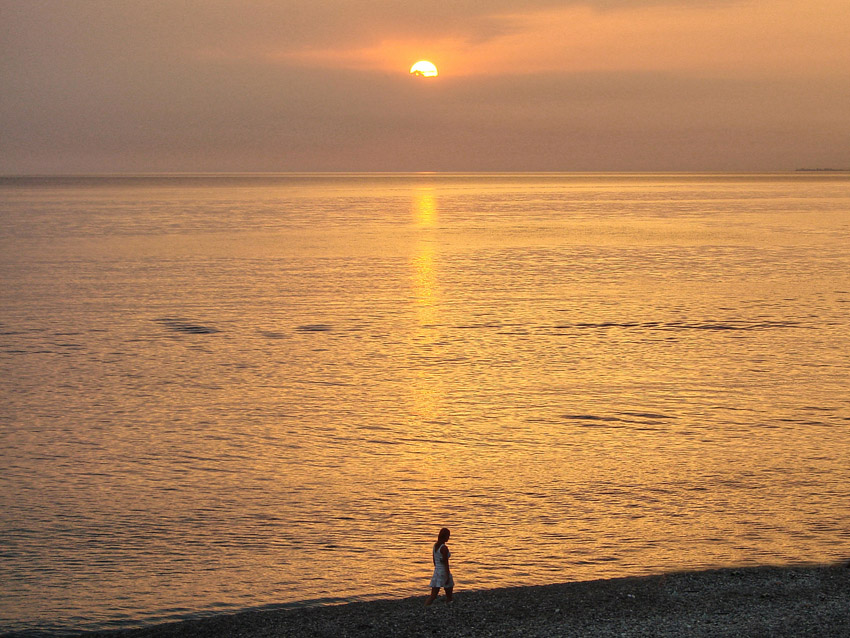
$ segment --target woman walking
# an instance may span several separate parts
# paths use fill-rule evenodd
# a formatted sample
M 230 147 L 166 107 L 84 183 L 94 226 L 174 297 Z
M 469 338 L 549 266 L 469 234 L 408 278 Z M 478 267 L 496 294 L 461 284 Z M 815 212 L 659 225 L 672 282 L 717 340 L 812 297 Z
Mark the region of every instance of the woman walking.
M 445 543 L 449 540 L 450 534 L 450 530 L 446 528 L 442 528 L 439 533 L 437 541 L 433 546 L 432 557 L 435 569 L 430 583 L 431 589 L 431 593 L 425 602 L 426 606 L 431 605 L 438 596 L 440 588 L 444 588 L 446 595 L 446 601 L 450 603 L 453 597 L 453 591 L 454 583 L 449 566 L 449 559 L 451 554 Z

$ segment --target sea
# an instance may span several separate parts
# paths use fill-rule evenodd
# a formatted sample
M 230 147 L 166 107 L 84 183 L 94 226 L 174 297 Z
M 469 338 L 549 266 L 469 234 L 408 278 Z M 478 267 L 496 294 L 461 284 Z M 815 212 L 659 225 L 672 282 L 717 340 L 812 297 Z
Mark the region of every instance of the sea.
M 428 594 L 432 544 L 441 526 L 450 528 L 455 592 L 731 566 L 826 563 L 850 557 L 850 173 L 789 172 L 764 174 L 386 173 L 0 177 L 0 632 L 42 637 L 138 626 L 221 613 Z

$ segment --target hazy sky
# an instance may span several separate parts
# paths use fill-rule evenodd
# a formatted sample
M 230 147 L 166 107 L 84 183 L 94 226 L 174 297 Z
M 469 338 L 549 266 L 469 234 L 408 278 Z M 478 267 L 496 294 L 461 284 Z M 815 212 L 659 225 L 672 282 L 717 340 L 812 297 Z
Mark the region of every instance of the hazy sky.
M 802 167 L 850 167 L 850 0 L 283 0 L 0 0 L 0 173 L 158 172 L 163 171 L 465 170 L 781 170 Z M 437 64 L 441 77 L 431 79 L 408 76 L 409 65 L 423 57 Z

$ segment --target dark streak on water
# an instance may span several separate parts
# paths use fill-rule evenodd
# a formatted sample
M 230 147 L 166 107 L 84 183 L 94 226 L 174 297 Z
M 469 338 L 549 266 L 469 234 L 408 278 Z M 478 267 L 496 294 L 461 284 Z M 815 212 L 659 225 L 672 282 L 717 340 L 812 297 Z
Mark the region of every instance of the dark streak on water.
M 328 332 L 332 330 L 332 326 L 327 324 L 309 324 L 307 325 L 302 325 L 297 327 L 296 330 L 300 332 Z
M 611 322 L 591 323 L 555 324 L 555 329 L 563 330 L 572 329 L 580 330 L 589 329 L 618 328 L 639 328 L 651 330 L 704 330 L 727 331 L 744 331 L 802 327 L 801 322 L 791 321 L 755 321 L 738 320 L 722 322 L 658 322 L 654 321 L 644 322 Z
M 162 325 L 175 332 L 187 334 L 195 334 L 199 335 L 208 334 L 214 334 L 220 331 L 215 328 L 179 319 L 171 318 L 161 318 L 154 321 Z

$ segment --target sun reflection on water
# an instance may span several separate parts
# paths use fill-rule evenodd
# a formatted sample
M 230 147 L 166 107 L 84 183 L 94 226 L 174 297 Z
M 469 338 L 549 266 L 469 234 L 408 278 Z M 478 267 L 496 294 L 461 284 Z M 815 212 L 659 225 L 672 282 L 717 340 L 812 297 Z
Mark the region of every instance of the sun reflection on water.
M 435 230 L 437 226 L 438 213 L 436 199 L 431 189 L 422 189 L 414 192 L 412 207 L 413 218 L 418 231 L 411 259 L 411 269 L 412 295 L 415 311 L 417 330 L 413 337 L 418 344 L 414 351 L 418 351 L 425 355 L 436 335 L 435 328 L 439 323 L 440 305 L 441 299 L 436 267 L 436 243 Z M 413 370 L 412 397 L 412 411 L 419 421 L 431 421 L 437 419 L 443 395 L 442 380 L 428 368 L 418 364 Z
M 437 224 L 437 204 L 433 193 L 429 188 L 414 192 L 413 213 L 416 225 L 420 231 L 417 237 L 411 262 L 413 274 L 412 279 L 415 304 L 419 325 L 424 328 L 434 325 L 437 320 L 439 301 L 439 290 L 435 267 L 435 246 L 436 238 L 434 234 Z
M 438 217 L 437 204 L 432 189 L 426 188 L 415 191 L 414 212 L 414 216 L 418 226 L 432 228 L 436 226 Z

